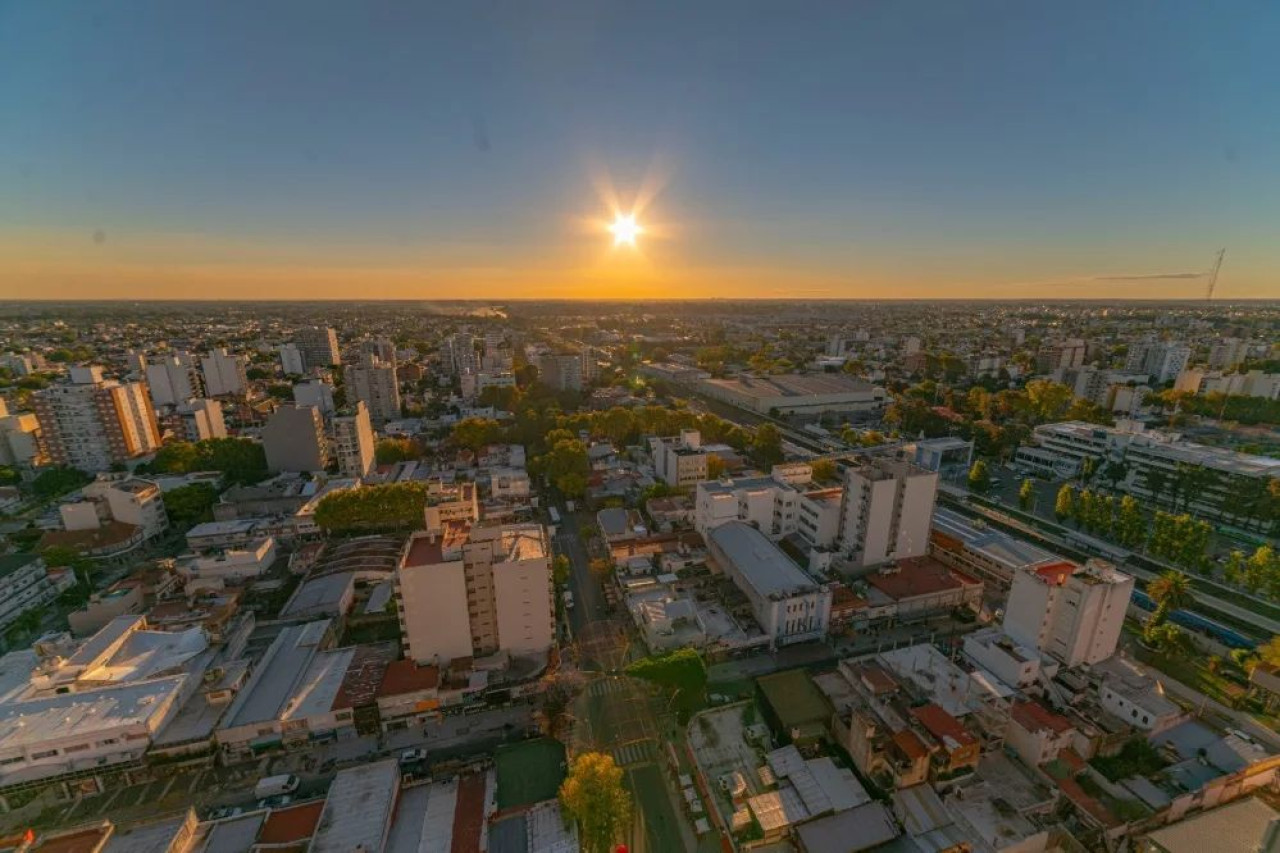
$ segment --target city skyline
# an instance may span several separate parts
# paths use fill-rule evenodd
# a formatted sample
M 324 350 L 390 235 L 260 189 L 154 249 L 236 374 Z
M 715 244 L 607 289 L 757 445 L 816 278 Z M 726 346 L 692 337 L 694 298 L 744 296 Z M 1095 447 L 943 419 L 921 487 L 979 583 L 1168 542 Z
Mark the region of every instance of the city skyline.
M 1263 6 L 1231 17 L 1191 4 L 1025 8 L 999 4 L 809 7 L 803 15 L 762 4 L 639 7 L 603 5 L 526 9 L 344 9 L 236 4 L 184 9 L 142 2 L 90 11 L 29 3 L 0 9 L 0 106 L 18 119 L 0 146 L 0 296 L 47 299 L 590 299 L 745 298 L 956 299 L 1200 299 L 1217 250 L 1228 249 L 1216 297 L 1251 300 L 1276 296 L 1280 256 L 1267 224 L 1277 220 L 1280 156 L 1264 143 L 1280 126 L 1266 96 L 1280 81 L 1267 44 L 1280 12 Z M 607 223 L 636 212 L 637 245 L 615 244 Z

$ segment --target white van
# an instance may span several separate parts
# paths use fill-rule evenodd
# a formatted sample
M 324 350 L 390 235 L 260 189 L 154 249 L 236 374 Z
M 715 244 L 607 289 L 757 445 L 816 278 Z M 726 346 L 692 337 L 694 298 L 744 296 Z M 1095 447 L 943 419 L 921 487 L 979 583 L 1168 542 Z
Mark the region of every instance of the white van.
M 265 777 L 259 780 L 254 790 L 254 796 L 260 799 L 293 793 L 299 787 L 299 779 L 293 774 L 281 774 L 276 776 Z

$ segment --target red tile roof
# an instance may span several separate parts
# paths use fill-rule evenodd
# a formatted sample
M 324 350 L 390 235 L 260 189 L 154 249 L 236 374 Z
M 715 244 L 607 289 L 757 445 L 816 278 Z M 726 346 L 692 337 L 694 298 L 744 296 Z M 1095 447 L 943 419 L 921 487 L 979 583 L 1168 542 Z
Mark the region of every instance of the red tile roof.
M 257 844 L 287 844 L 312 838 L 324 807 L 324 799 L 287 808 L 272 810 L 262 827 L 257 840 Z
M 439 684 L 439 668 L 434 666 L 418 666 L 412 660 L 392 661 L 385 669 L 377 693 L 379 697 L 391 696 L 437 688 Z
M 893 734 L 892 741 L 907 758 L 913 761 L 928 756 L 928 749 L 919 736 L 909 729 L 904 729 Z
M 951 746 L 946 744 L 947 738 L 959 747 L 974 745 L 978 741 L 956 718 L 937 705 L 933 703 L 911 709 L 911 713 L 927 730 L 950 750 Z
M 483 774 L 474 774 L 460 778 L 458 785 L 452 833 L 451 853 L 472 853 L 480 849 L 481 833 L 484 821 L 486 778 Z
M 1072 729 L 1072 724 L 1069 719 L 1052 711 L 1035 701 L 1020 701 L 1014 703 L 1011 710 L 1011 718 L 1028 731 L 1038 731 L 1047 729 L 1059 733 L 1063 733 Z
M 886 573 L 874 573 L 866 578 L 867 583 L 891 598 L 897 600 L 949 591 L 977 581 L 950 568 L 932 558 L 924 557 L 897 561 L 897 570 Z
M 1079 567 L 1074 563 L 1064 561 L 1037 566 L 1033 571 L 1047 583 L 1055 585 L 1062 585 Z

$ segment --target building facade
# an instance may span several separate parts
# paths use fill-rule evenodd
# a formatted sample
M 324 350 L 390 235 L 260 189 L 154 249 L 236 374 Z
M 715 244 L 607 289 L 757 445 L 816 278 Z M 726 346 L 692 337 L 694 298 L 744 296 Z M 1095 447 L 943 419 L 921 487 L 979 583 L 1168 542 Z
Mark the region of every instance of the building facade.
M 344 373 L 347 395 L 350 402 L 360 401 L 367 405 L 370 421 L 378 427 L 401 416 L 401 401 L 394 363 L 384 363 L 371 354 L 365 354 L 359 364 L 346 366 Z
M 53 464 L 66 465 L 90 472 L 104 471 L 119 463 L 154 452 L 161 446 L 158 424 L 145 384 L 103 380 L 101 367 L 73 367 L 70 371 L 70 381 L 42 390 L 35 395 L 33 403 L 46 455 Z
M 333 453 L 336 458 L 340 474 L 344 476 L 362 478 L 368 476 L 375 467 L 375 447 L 374 436 L 368 410 L 363 401 L 357 401 L 353 414 L 335 417 L 332 422 L 333 430 Z
M 1097 559 L 1083 566 L 1063 561 L 1021 571 L 1015 576 L 1008 600 L 1003 625 L 1006 634 L 1015 641 L 1052 656 L 1067 666 L 1098 663 L 1114 654 L 1134 585 L 1133 578 Z
M 262 440 L 269 470 L 273 471 L 312 472 L 323 471 L 327 465 L 329 456 L 328 442 L 325 435 L 323 420 L 318 409 L 310 406 L 284 406 L 277 410 L 262 428 Z

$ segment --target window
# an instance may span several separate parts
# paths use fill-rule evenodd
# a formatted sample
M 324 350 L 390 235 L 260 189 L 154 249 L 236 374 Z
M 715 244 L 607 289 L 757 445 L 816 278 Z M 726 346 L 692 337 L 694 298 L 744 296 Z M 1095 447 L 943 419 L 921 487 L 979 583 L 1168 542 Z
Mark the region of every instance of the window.
M 34 760 L 36 760 L 53 757 L 59 754 L 57 749 L 38 752 L 33 752 L 30 757 Z

